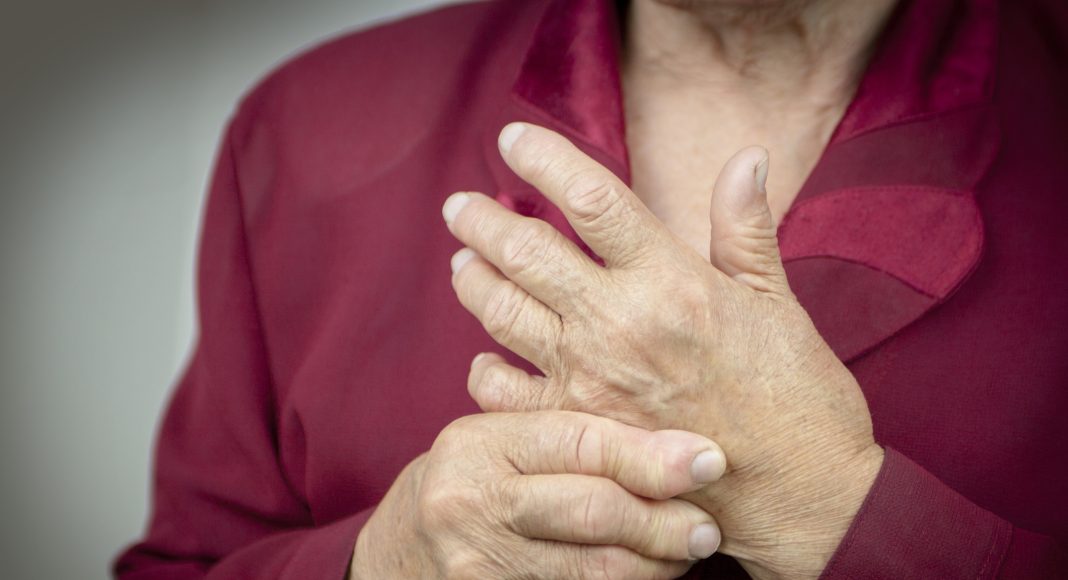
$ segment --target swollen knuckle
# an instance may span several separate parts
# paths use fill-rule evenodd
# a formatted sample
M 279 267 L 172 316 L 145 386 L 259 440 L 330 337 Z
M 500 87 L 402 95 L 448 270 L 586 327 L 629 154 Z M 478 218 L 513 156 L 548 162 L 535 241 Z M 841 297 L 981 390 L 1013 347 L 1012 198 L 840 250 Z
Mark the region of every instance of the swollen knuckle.
M 616 185 L 604 176 L 589 170 L 582 170 L 574 173 L 565 180 L 563 196 L 569 210 L 580 219 L 589 222 L 596 222 L 603 216 L 611 213 L 618 205 L 620 193 Z
M 521 313 L 526 304 L 526 298 L 518 287 L 510 285 L 504 285 L 492 294 L 487 303 L 484 318 L 484 325 L 487 332 L 497 340 L 506 343 L 515 335 L 517 326 L 519 322 Z
M 478 425 L 481 421 L 481 416 L 475 415 L 471 415 L 458 418 L 449 423 L 439 434 L 434 443 L 434 447 L 445 450 L 446 455 L 452 452 L 448 450 L 463 448 L 475 435 L 479 429 Z
M 663 302 L 663 307 L 654 312 L 648 312 L 653 318 L 648 322 L 655 327 L 652 332 L 670 337 L 692 338 L 696 336 L 696 330 L 700 328 L 706 323 L 711 311 L 707 290 L 702 285 L 688 281 L 672 284 L 672 298 Z
M 450 485 L 442 481 L 439 485 L 425 486 L 419 495 L 417 502 L 422 520 L 428 530 L 448 529 L 454 525 L 458 514 L 470 513 L 470 510 L 478 509 L 477 502 L 477 496 L 464 486 Z
M 663 469 L 656 469 L 650 474 L 649 483 L 649 492 L 652 499 L 664 500 L 670 498 L 674 495 L 672 486 L 668 483 L 667 476 Z
M 664 451 L 652 441 L 645 443 L 640 453 L 643 461 L 650 467 L 644 472 L 642 484 L 646 497 L 656 500 L 667 500 L 680 493 L 678 478 L 675 474 L 676 470 L 665 457 Z
M 493 409 L 502 409 L 510 403 L 510 394 L 514 387 L 515 377 L 500 365 L 493 365 L 484 370 L 479 382 L 475 387 L 476 392 L 480 395 L 482 401 Z
M 696 314 L 707 309 L 709 304 L 709 298 L 707 288 L 703 283 L 691 280 L 682 281 L 675 285 L 676 291 L 676 301 L 687 314 Z
M 486 368 L 483 372 L 480 379 L 478 387 L 495 391 L 505 389 L 511 386 L 511 375 L 500 365 L 495 364 Z
M 443 577 L 450 580 L 472 580 L 485 578 L 490 571 L 486 558 L 482 553 L 469 549 L 458 549 L 447 555 L 443 563 L 441 572 Z
M 553 241 L 553 234 L 545 228 L 533 223 L 527 223 L 515 228 L 505 240 L 502 247 L 502 265 L 508 270 L 514 272 L 525 271 L 541 263 L 545 260 Z
M 480 422 L 479 417 L 473 415 L 470 415 L 457 418 L 450 422 L 443 431 L 443 433 L 452 436 L 460 436 L 468 434 L 477 430 L 477 426 Z

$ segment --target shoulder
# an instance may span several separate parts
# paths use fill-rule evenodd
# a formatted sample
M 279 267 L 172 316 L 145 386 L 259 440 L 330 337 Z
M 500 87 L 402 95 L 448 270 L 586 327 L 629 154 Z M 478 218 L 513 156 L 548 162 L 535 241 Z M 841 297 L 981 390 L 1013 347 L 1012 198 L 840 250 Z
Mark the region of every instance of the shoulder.
M 356 192 L 388 173 L 426 165 L 412 155 L 426 140 L 448 134 L 453 126 L 470 126 L 466 118 L 495 105 L 510 86 L 545 3 L 532 0 L 495 0 L 451 5 L 344 35 L 317 45 L 279 65 L 248 92 L 232 117 L 227 138 L 249 223 L 259 223 L 261 216 L 285 211 L 285 203 L 313 204 L 320 200 Z
M 289 59 L 267 75 L 245 95 L 235 114 L 235 124 L 244 126 L 266 122 L 287 132 L 322 134 L 322 130 L 347 122 L 363 122 L 365 132 L 382 124 L 373 121 L 405 115 L 409 118 L 432 114 L 436 104 L 455 87 L 483 82 L 493 73 L 484 69 L 494 61 L 494 52 L 503 52 L 510 32 L 523 29 L 537 12 L 531 9 L 540 2 L 484 1 L 449 5 L 423 13 L 356 31 L 324 42 Z

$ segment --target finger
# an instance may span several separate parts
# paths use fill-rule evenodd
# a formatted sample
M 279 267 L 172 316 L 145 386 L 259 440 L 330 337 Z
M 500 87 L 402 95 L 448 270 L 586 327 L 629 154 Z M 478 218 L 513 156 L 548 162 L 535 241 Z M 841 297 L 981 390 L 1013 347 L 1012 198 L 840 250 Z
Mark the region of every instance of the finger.
M 726 469 L 726 459 L 721 449 L 712 441 L 699 435 L 683 431 L 669 430 L 652 432 L 605 418 L 583 413 L 563 411 L 541 411 L 530 413 L 497 415 L 511 433 L 511 437 L 505 443 L 505 454 L 513 466 L 524 474 L 561 474 L 565 473 L 600 476 L 612 479 L 632 493 L 652 499 L 667 499 L 699 488 L 720 478 Z
M 649 558 L 661 560 L 706 559 L 719 547 L 719 530 L 711 516 L 700 508 L 686 501 L 674 499 L 659 501 L 637 497 L 607 478 L 576 475 L 530 475 L 511 478 L 503 489 L 507 490 L 503 499 L 511 508 L 508 523 L 515 533 L 529 538 L 585 544 L 621 545 Z
M 622 181 L 607 169 L 582 152 L 564 137 L 548 129 L 525 123 L 511 123 L 501 131 L 499 145 L 503 158 L 516 174 L 539 190 L 561 210 L 583 240 L 610 266 L 626 266 L 644 263 L 657 256 L 657 251 L 673 239 L 668 231 Z
M 768 153 L 764 148 L 754 146 L 739 151 L 726 164 L 717 179 L 713 192 L 710 216 L 712 236 L 710 247 L 710 261 L 714 266 L 733 278 L 757 290 L 781 293 L 789 291 L 780 257 L 777 236 L 777 229 L 768 204 L 765 188 L 768 166 Z
M 487 332 L 500 344 L 532 363 L 544 372 L 548 372 L 552 366 L 561 329 L 561 322 L 559 316 L 515 283 L 505 277 L 493 266 L 469 249 L 465 248 L 456 253 L 452 260 L 453 273 L 452 282 L 460 303 L 478 319 Z
M 614 580 L 618 579 L 651 580 L 668 580 L 680 577 L 692 567 L 694 562 L 657 560 L 646 557 L 620 546 L 596 546 L 559 542 L 538 541 L 539 569 L 538 577 L 565 578 L 581 580 Z
M 601 269 L 557 230 L 542 220 L 521 216 L 505 208 L 495 201 L 481 194 L 460 192 L 449 197 L 442 210 L 450 231 L 462 242 L 494 265 L 506 276 L 544 303 L 561 312 L 567 311 L 577 298 L 584 296 L 584 290 L 594 285 Z
M 523 412 L 547 409 L 559 409 L 559 395 L 543 377 L 532 376 L 526 372 L 507 363 L 504 358 L 494 353 L 481 353 L 473 359 L 468 378 L 468 392 L 484 412 Z

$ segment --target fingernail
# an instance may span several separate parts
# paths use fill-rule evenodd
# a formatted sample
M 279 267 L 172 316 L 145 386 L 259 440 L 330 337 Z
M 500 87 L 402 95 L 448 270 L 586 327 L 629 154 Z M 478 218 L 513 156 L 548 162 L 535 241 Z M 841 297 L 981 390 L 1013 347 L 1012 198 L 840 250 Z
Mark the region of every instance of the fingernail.
M 697 525 L 692 531 L 689 538 L 689 553 L 692 558 L 697 559 L 704 559 L 709 557 L 716 552 L 720 544 L 721 538 L 720 532 L 717 526 L 709 523 Z
M 463 248 L 457 252 L 451 257 L 450 264 L 452 273 L 455 274 L 468 262 L 475 256 L 475 252 L 469 248 Z
M 487 353 L 483 352 L 476 355 L 473 359 L 471 363 L 472 368 L 478 365 L 480 361 L 486 357 Z
M 766 194 L 766 182 L 768 174 L 769 160 L 768 154 L 765 152 L 763 159 L 755 166 L 754 175 L 757 189 L 762 193 Z
M 470 201 L 470 196 L 464 193 L 455 193 L 447 199 L 442 208 L 442 214 L 447 224 L 451 224 L 463 207 L 467 205 Z
M 691 465 L 691 473 L 693 478 L 696 483 L 703 484 L 714 482 L 721 478 L 726 468 L 726 461 L 723 453 L 717 450 L 707 450 L 698 454 L 693 461 Z
M 523 123 L 511 123 L 504 127 L 500 134 L 498 143 L 501 151 L 505 153 L 509 152 L 515 142 L 526 129 L 526 125 Z

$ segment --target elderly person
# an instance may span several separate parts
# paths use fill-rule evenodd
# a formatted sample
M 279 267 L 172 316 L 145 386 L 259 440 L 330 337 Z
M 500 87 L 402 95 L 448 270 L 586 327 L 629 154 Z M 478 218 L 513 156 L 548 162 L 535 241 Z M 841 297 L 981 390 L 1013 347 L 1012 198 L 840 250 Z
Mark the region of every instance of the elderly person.
M 204 219 L 199 276 L 201 324 L 198 346 L 160 430 L 152 521 L 144 539 L 117 560 L 119 578 L 743 578 L 1051 578 L 1068 576 L 1063 546 L 1068 534 L 1068 238 L 1063 231 L 1068 212 L 1068 12 L 1060 0 L 748 0 L 639 0 L 617 5 L 601 0 L 547 0 L 462 4 L 341 38 L 290 61 L 247 95 L 225 135 Z

